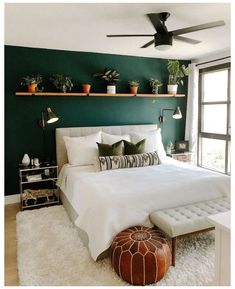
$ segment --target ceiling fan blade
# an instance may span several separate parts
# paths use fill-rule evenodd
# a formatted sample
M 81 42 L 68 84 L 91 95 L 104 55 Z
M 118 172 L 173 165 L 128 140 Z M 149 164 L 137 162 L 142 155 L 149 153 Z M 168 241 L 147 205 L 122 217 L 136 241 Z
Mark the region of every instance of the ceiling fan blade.
M 174 38 L 175 39 L 177 40 L 186 42 L 192 44 L 197 44 L 202 42 L 200 41 L 189 38 L 177 35 L 175 35 Z
M 151 34 L 126 34 L 122 35 L 106 35 L 106 37 L 152 37 L 155 35 Z
M 148 17 L 155 29 L 158 33 L 162 33 L 164 30 L 162 22 L 160 21 L 159 14 L 157 13 L 150 13 L 146 15 L 148 16 Z
M 152 40 L 142 46 L 140 47 L 142 48 L 146 48 L 154 43 L 154 40 Z
M 207 29 L 216 27 L 225 25 L 225 22 L 223 21 L 214 21 L 216 22 L 212 22 L 200 25 L 190 27 L 176 30 L 170 32 L 174 35 L 177 35 L 184 34 L 197 31 Z

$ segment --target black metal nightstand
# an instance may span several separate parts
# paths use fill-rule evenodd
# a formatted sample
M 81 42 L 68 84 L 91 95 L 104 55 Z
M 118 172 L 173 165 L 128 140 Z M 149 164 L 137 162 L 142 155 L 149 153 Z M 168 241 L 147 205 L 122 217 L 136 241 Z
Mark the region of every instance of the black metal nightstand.
M 32 166 L 26 167 L 19 164 L 19 184 L 20 188 L 21 210 L 38 207 L 60 204 L 59 191 L 56 184 L 58 175 L 58 166 L 56 165 L 38 166 L 40 167 Z

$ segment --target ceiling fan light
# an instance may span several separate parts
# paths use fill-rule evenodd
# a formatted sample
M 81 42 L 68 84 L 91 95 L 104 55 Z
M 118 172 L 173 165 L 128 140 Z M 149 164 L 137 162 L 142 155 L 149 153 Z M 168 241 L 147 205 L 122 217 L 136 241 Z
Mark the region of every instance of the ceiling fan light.
M 164 45 L 159 45 L 155 46 L 156 49 L 160 51 L 165 51 L 171 48 L 172 46 L 171 45 L 167 45 L 163 44 Z
M 158 50 L 163 51 L 167 50 L 172 47 L 173 36 L 169 33 L 165 33 L 161 34 L 160 33 L 156 33 L 154 37 L 155 37 L 155 48 Z

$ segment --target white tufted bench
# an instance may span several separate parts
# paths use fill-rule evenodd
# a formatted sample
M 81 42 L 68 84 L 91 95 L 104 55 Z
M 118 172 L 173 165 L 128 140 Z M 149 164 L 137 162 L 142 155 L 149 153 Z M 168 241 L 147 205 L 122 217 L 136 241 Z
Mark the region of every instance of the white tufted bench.
M 211 223 L 207 220 L 207 216 L 216 214 L 221 212 L 225 212 L 230 210 L 230 201 L 228 197 L 220 198 L 208 201 L 201 202 L 183 206 L 160 210 L 150 214 L 150 218 L 153 224 L 159 228 L 164 232 L 170 237 L 172 238 L 172 265 L 175 266 L 176 245 L 177 237 L 179 237 L 194 233 L 205 232 L 214 229 L 214 227 L 211 227 Z

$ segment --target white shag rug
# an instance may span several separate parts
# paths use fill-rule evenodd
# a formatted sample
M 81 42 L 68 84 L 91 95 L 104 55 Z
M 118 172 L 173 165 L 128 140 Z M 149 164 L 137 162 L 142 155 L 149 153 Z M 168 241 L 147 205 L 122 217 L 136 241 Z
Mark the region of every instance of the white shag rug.
M 17 215 L 17 236 L 18 258 L 18 268 L 20 285 L 39 285 L 43 286 L 50 285 L 71 285 L 83 286 L 87 285 L 102 286 L 119 286 L 128 285 L 115 272 L 111 267 L 110 257 L 95 263 L 90 256 L 88 249 L 84 246 L 75 227 L 70 220 L 63 206 L 54 206 L 51 207 L 28 211 L 19 212 Z M 205 285 L 213 280 L 214 276 L 214 261 L 215 257 L 214 238 L 214 233 L 210 232 L 179 239 L 177 245 L 176 267 L 170 267 L 165 277 L 160 281 L 153 285 L 162 286 L 188 286 Z

